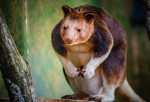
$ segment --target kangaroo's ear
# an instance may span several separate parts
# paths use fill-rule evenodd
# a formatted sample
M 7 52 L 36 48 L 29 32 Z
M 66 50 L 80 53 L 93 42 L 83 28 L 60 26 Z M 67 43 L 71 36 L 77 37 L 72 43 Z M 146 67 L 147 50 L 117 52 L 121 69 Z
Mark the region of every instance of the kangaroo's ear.
M 85 19 L 89 22 L 92 22 L 96 16 L 96 14 L 92 12 L 85 12 L 84 15 Z
M 64 16 L 66 16 L 70 13 L 74 11 L 74 9 L 73 9 L 67 5 L 62 5 L 62 9 L 64 13 Z

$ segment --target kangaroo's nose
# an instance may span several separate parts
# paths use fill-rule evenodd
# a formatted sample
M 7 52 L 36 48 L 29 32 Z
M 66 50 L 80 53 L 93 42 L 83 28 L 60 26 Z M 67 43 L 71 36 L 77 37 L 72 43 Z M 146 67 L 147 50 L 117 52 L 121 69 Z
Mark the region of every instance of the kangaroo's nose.
M 66 38 L 65 41 L 67 44 L 70 44 L 74 41 L 72 39 Z

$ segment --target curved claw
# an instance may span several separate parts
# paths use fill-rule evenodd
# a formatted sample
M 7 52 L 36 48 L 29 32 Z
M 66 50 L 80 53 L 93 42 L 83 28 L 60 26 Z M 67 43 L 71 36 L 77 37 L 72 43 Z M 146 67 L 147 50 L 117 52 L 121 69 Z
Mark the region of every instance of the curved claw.
M 90 97 L 88 101 L 93 101 L 102 102 L 102 99 L 104 98 L 97 96 L 95 97 Z

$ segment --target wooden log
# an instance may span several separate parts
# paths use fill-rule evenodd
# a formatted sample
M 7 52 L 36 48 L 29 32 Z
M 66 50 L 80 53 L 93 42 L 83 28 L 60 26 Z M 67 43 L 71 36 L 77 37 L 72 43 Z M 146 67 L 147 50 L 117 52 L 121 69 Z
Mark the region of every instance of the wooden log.
M 60 99 L 56 99 L 42 98 L 37 98 L 37 101 L 40 102 L 87 102 L 89 101 L 79 100 L 72 100 Z M 10 102 L 9 99 L 0 99 L 0 102 Z
M 84 100 L 75 100 L 63 99 L 55 99 L 43 98 L 37 98 L 38 102 L 88 102 Z
M 0 10 L 0 70 L 6 86 L 10 100 L 10 102 L 36 102 L 35 92 L 33 86 L 32 78 L 29 66 L 27 62 L 28 61 L 25 61 L 19 53 L 17 48 L 6 24 L 4 20 L 4 18 L 1 9 Z

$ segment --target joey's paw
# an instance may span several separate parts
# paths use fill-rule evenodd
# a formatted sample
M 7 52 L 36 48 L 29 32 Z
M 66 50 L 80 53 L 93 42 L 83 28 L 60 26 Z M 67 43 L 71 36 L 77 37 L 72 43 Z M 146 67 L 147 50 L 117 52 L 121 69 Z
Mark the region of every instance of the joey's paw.
M 75 68 L 68 69 L 70 70 L 65 70 L 65 71 L 68 76 L 73 78 L 78 77 L 79 73 L 79 70 L 78 69 L 74 67 Z
M 84 77 L 86 79 L 91 79 L 94 75 L 94 69 L 90 68 L 86 68 L 82 69 L 80 73 L 82 77 Z
M 91 96 L 90 98 L 89 96 L 89 101 L 92 101 L 101 102 L 105 99 L 103 97 L 99 96 Z

